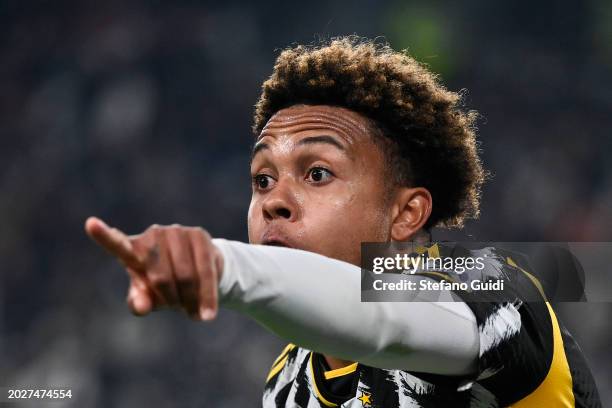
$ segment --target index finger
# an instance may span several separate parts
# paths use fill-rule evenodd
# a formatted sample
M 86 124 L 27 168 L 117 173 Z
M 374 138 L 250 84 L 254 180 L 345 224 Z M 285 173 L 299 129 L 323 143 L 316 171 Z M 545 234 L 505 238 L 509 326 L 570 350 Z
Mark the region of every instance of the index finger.
M 129 237 L 119 230 L 115 228 L 110 227 L 97 217 L 90 217 L 86 220 L 85 229 L 87 233 L 94 241 L 123 262 L 128 267 L 139 270 L 143 269 L 143 264 L 136 254 L 133 248 Z

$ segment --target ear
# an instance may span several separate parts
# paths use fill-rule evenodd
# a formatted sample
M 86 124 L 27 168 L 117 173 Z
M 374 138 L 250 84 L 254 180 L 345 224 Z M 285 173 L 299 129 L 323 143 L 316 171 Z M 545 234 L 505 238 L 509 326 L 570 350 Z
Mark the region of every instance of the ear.
M 393 212 L 393 219 L 391 229 L 391 237 L 393 241 L 408 241 L 425 225 L 431 214 L 432 208 L 432 198 L 430 193 L 427 189 L 420 187 L 414 188 L 400 188 L 397 192 L 392 206 Z

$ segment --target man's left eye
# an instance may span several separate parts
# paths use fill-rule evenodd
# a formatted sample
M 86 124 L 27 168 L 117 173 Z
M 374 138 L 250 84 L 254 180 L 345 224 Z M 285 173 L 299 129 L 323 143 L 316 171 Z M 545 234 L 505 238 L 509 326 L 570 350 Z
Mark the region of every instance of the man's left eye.
M 308 179 L 316 183 L 319 183 L 327 181 L 333 176 L 333 173 L 326 169 L 321 167 L 315 167 L 311 169 L 310 169 L 308 173 Z

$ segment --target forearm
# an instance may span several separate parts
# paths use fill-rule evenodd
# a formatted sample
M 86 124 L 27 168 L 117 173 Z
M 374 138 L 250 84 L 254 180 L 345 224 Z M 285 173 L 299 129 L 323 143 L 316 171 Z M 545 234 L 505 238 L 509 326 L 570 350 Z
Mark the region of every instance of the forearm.
M 214 244 L 223 252 L 224 268 L 219 290 L 221 305 L 248 315 L 276 334 L 303 347 L 344 359 L 360 362 L 374 367 L 393 368 L 452 375 L 467 374 L 474 370 L 478 349 L 478 334 L 473 314 L 466 305 L 460 302 L 446 303 L 420 302 L 376 302 L 368 303 L 360 301 L 360 269 L 353 265 L 312 253 L 293 249 L 246 244 L 238 242 L 215 239 Z

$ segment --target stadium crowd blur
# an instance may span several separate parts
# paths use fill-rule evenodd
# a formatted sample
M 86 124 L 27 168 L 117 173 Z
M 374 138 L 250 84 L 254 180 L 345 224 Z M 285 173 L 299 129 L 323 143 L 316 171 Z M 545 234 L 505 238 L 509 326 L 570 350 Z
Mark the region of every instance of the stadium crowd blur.
M 132 317 L 124 303 L 128 281 L 121 268 L 88 240 L 82 226 L 88 215 L 96 215 L 133 234 L 153 223 L 202 225 L 216 236 L 246 241 L 246 214 L 250 196 L 249 162 L 252 107 L 280 49 L 294 42 L 311 42 L 320 37 L 354 33 L 370 37 L 384 36 L 396 50 L 405 48 L 439 74 L 451 90 L 467 89 L 466 107 L 480 111 L 479 134 L 484 160 L 493 177 L 484 190 L 481 219 L 460 233 L 479 240 L 534 241 L 612 241 L 612 142 L 609 134 L 612 121 L 612 3 L 604 0 L 520 3 L 473 0 L 465 2 L 366 2 L 141 2 L 45 1 L 0 3 L 0 300 L 0 386 L 60 386 L 73 388 L 73 399 L 64 406 L 87 407 L 258 407 L 262 388 L 270 364 L 284 343 L 244 317 L 225 310 L 213 324 L 195 323 L 175 312 L 165 311 L 143 318 Z M 612 308 L 610 303 L 558 304 L 561 318 L 582 346 L 598 382 L 604 405 L 612 403 L 610 344 L 612 340 Z

